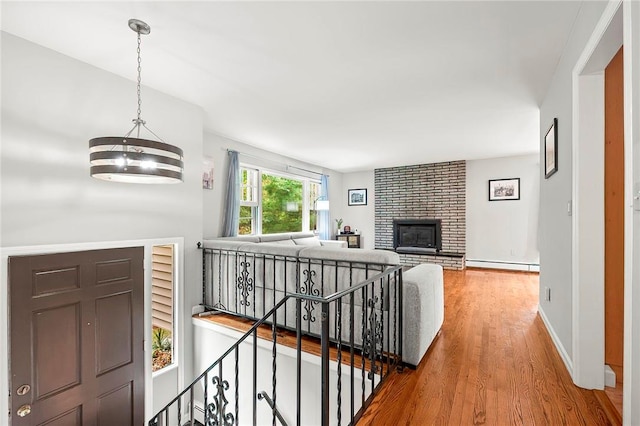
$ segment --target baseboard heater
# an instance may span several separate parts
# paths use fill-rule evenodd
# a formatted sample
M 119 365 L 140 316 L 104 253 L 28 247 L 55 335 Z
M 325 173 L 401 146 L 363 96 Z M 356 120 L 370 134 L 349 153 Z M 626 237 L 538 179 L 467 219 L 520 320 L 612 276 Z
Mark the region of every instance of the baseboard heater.
M 497 269 L 512 270 L 530 272 L 540 272 L 540 265 L 536 263 L 515 262 L 499 261 L 480 260 L 466 259 L 466 267 L 474 267 L 492 269 Z

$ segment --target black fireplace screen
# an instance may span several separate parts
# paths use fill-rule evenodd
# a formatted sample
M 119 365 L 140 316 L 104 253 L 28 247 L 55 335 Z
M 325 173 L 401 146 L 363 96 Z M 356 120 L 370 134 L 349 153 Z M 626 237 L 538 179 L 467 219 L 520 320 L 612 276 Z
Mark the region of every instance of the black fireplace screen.
M 441 221 L 438 219 L 402 219 L 400 220 L 394 220 L 394 248 L 414 248 L 439 251 L 442 249 L 441 226 Z

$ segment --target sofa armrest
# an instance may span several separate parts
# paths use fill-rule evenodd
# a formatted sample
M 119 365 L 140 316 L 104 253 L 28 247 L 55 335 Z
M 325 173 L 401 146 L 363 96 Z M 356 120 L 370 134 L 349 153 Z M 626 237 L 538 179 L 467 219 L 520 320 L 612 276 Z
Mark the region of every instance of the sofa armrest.
M 440 265 L 430 264 L 420 264 L 403 273 L 403 361 L 416 367 L 429 347 L 443 324 L 444 314 L 443 270 Z
M 328 240 L 321 240 L 321 245 L 336 248 L 347 248 L 347 243 L 346 241 Z

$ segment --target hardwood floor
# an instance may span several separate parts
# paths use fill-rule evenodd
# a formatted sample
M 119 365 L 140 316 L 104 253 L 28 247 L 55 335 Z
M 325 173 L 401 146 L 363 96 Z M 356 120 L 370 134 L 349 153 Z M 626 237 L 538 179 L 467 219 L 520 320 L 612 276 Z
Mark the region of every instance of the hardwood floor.
M 469 269 L 465 271 L 445 271 L 445 320 L 440 333 L 416 370 L 405 368 L 402 373 L 392 372 L 359 421 L 357 426 L 400 425 L 566 425 L 620 425 L 621 421 L 603 391 L 584 390 L 574 385 L 537 312 L 538 296 L 538 274 Z M 202 319 L 244 331 L 250 328 L 252 322 L 225 315 L 216 315 Z M 295 347 L 295 335 L 279 330 L 277 340 L 286 346 Z M 319 344 L 313 339 L 303 339 L 303 351 L 319 354 Z M 271 329 L 266 326 L 258 332 L 261 338 L 271 339 Z M 331 358 L 336 360 L 336 350 L 331 348 Z
M 405 369 L 403 373 L 391 375 L 357 425 L 448 425 L 471 424 L 508 425 L 605 425 L 616 424 L 615 420 L 610 420 L 593 391 L 581 389 L 574 385 L 537 312 L 538 294 L 538 274 L 475 270 L 462 271 L 445 271 L 445 320 L 440 334 L 416 370 Z

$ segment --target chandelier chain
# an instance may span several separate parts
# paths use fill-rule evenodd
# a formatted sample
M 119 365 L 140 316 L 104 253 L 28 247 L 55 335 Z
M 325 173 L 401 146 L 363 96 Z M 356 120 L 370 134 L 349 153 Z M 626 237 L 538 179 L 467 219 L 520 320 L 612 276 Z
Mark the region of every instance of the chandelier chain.
M 141 102 L 142 104 L 141 97 L 141 35 L 138 30 L 137 41 L 137 60 L 138 64 L 137 71 L 138 75 L 137 76 L 137 101 L 138 99 L 137 117 L 139 123 L 141 119 Z

